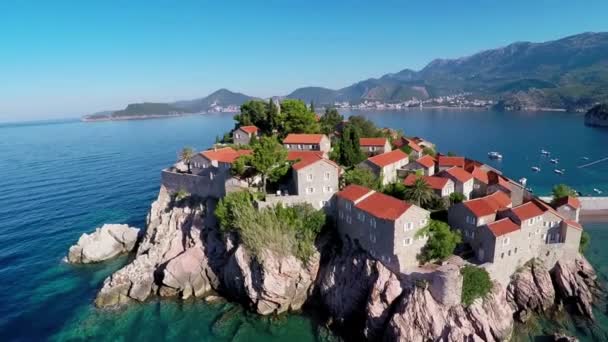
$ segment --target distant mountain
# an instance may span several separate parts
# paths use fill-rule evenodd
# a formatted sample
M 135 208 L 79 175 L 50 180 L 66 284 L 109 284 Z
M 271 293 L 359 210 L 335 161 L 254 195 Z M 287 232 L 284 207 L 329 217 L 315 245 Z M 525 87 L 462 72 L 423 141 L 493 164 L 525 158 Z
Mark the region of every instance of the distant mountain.
M 243 94 L 232 92 L 226 89 L 221 89 L 205 97 L 193 100 L 179 101 L 172 103 L 141 103 L 129 104 L 124 110 L 99 112 L 89 115 L 83 117 L 83 120 L 88 121 L 113 120 L 119 120 L 151 118 L 182 115 L 203 112 L 216 109 L 217 107 L 240 106 L 245 102 L 254 98 Z
M 385 75 L 377 79 L 369 79 L 338 90 L 312 87 L 298 89 L 287 96 L 321 104 L 328 104 L 338 101 L 346 101 L 356 103 L 366 100 L 376 100 L 384 102 L 400 102 L 414 98 L 423 99 L 430 97 L 466 92 L 475 97 L 499 101 L 502 107 L 512 109 L 539 107 L 576 109 L 589 107 L 594 103 L 608 100 L 608 33 L 584 33 L 557 40 L 541 43 L 517 42 L 502 48 L 484 51 L 471 56 L 455 59 L 436 59 L 419 71 L 406 69 L 399 72 Z
M 203 98 L 184 101 L 179 101 L 172 104 L 177 107 L 194 112 L 204 112 L 215 106 L 239 106 L 248 101 L 255 98 L 244 94 L 233 92 L 226 89 L 221 89 Z

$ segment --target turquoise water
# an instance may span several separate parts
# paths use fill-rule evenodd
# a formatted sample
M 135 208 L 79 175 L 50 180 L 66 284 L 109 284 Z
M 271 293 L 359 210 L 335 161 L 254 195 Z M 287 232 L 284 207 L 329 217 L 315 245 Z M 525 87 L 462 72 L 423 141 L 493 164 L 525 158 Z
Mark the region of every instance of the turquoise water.
M 216 137 L 234 126 L 230 116 L 221 114 L 160 120 L 91 123 L 82 123 L 78 121 L 0 125 L 0 303 L 0 341 L 64 340 L 174 340 L 181 339 L 218 340 L 274 340 L 313 341 L 327 338 L 327 332 L 317 328 L 307 316 L 292 315 L 273 320 L 259 318 L 229 304 L 210 305 L 199 302 L 153 301 L 115 312 L 99 311 L 92 306 L 92 302 L 105 277 L 126 263 L 125 257 L 104 264 L 77 267 L 64 264 L 62 260 L 68 248 L 81 234 L 107 222 L 128 223 L 142 228 L 150 203 L 157 195 L 161 169 L 176 160 L 177 152 L 186 145 L 201 149 L 210 145 Z M 575 165 L 582 150 L 591 157 L 600 157 L 605 151 L 608 132 L 582 126 L 580 117 L 561 114 L 529 114 L 481 112 L 429 112 L 424 115 L 418 112 L 382 113 L 365 113 L 380 124 L 404 129 L 407 134 L 426 136 L 441 147 L 484 159 L 488 150 L 499 150 L 506 155 L 500 167 L 527 176 L 527 158 L 539 158 L 536 153 L 541 146 L 557 152 L 564 162 Z M 548 172 L 531 179 L 537 189 L 547 189 L 558 180 L 564 180 L 580 189 L 608 186 L 608 163 L 581 172 L 580 178 L 573 171 L 558 179 Z M 608 275 L 608 250 L 600 247 L 608 241 L 607 230 L 590 229 L 593 239 L 590 257 L 605 279 Z

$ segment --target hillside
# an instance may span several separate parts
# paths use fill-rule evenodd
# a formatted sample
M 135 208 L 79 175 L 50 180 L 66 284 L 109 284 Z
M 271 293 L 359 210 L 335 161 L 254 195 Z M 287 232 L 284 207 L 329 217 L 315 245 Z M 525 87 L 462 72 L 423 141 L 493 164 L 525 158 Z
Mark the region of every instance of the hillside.
M 407 70 L 385 75 L 377 79 L 369 79 L 338 90 L 310 87 L 303 93 L 300 88 L 287 96 L 326 105 L 340 100 L 356 103 L 366 100 L 377 100 L 383 102 L 401 102 L 415 97 L 419 99 L 465 92 L 471 93 L 471 97 L 486 98 L 501 101 L 501 105 L 509 109 L 518 109 L 522 107 L 544 107 L 577 109 L 590 107 L 593 103 L 608 100 L 608 33 L 585 33 L 543 43 L 519 42 L 501 48 L 484 51 L 470 56 L 456 59 L 436 59 L 419 71 Z
M 194 112 L 203 112 L 208 110 L 215 106 L 239 106 L 249 100 L 254 98 L 241 93 L 232 92 L 226 89 L 221 89 L 203 98 L 184 101 L 180 101 L 173 103 L 174 106 Z

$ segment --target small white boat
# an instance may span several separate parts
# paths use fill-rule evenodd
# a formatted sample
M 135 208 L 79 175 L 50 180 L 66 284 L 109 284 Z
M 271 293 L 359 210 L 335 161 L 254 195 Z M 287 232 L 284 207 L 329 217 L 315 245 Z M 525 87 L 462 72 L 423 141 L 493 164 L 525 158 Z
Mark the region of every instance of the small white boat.
M 589 160 L 589 157 L 582 157 L 583 160 Z
M 550 162 L 554 164 L 558 164 L 559 163 L 559 159 L 557 158 L 553 159 L 550 159 Z
M 523 177 L 519 179 L 518 182 L 525 187 L 527 182 L 527 178 Z
M 555 169 L 554 172 L 558 174 L 563 175 L 565 173 L 565 169 L 560 169 L 562 170 L 558 169 Z
M 550 153 L 550 152 L 546 150 L 542 149 L 541 150 L 541 154 L 546 156 L 551 154 Z
M 593 190 L 596 194 L 600 195 L 598 194 L 602 194 L 602 191 L 596 188 L 594 188 Z
M 493 151 L 488 153 L 488 157 L 491 159 L 501 159 L 503 158 L 502 154 L 501 154 L 498 152 Z
M 531 169 L 535 172 L 540 172 L 541 170 L 541 168 L 537 166 L 533 166 Z

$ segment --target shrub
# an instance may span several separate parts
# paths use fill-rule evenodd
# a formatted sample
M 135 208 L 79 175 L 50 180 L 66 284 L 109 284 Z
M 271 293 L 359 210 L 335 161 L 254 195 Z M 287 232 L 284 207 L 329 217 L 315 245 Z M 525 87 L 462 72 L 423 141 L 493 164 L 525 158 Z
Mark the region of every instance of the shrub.
M 190 193 L 187 192 L 184 188 L 180 188 L 177 192 L 174 193 L 174 196 L 175 200 L 179 202 L 189 197 L 190 197 Z
M 454 193 L 450 194 L 449 199 L 451 204 L 455 204 L 463 202 L 465 199 L 465 197 L 463 193 L 457 192 L 452 192 Z
M 579 247 L 579 251 L 580 253 L 584 253 L 588 247 L 590 243 L 590 238 L 589 234 L 585 231 L 583 231 L 581 237 Z
M 491 290 L 493 286 L 488 273 L 485 269 L 469 265 L 466 265 L 461 270 L 461 274 L 463 277 L 463 283 L 461 297 L 461 302 L 466 306 L 471 305 L 476 299 L 485 297 Z
M 420 230 L 415 236 L 428 236 L 428 240 L 419 257 L 420 261 L 425 262 L 436 260 L 442 260 L 453 254 L 454 250 L 458 244 L 462 241 L 459 233 L 450 229 L 449 225 L 441 221 L 431 220 L 428 226 Z

